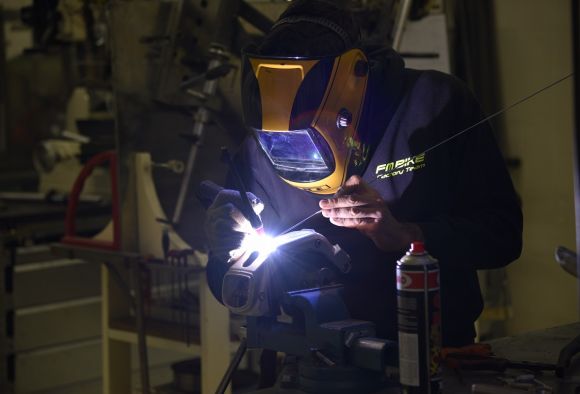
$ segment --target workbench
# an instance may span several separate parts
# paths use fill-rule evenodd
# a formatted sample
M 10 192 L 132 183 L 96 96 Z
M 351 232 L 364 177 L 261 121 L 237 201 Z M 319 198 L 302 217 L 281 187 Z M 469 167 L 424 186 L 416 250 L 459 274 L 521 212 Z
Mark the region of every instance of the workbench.
M 549 363 L 557 363 L 559 351 L 574 338 L 580 334 L 580 322 L 568 325 L 535 331 L 515 336 L 489 341 L 492 346 L 493 351 L 497 356 L 516 361 L 523 361 Z M 472 394 L 471 388 L 473 384 L 497 385 L 497 389 L 488 393 L 502 394 L 502 390 L 499 373 L 493 372 L 478 372 L 472 371 L 459 373 L 451 370 L 444 370 L 444 393 L 461 394 Z M 553 388 L 555 394 L 574 394 L 580 392 L 580 355 L 572 364 L 570 369 L 575 377 L 564 380 L 559 379 L 551 372 L 536 376 L 539 381 Z M 303 391 L 291 389 L 281 389 L 279 383 L 273 388 L 257 391 L 256 394 L 303 394 Z M 401 392 L 399 388 L 383 389 L 375 394 L 396 394 Z M 522 375 L 526 371 L 508 370 L 503 376 L 514 376 Z M 530 391 L 518 390 L 513 392 L 525 393 Z

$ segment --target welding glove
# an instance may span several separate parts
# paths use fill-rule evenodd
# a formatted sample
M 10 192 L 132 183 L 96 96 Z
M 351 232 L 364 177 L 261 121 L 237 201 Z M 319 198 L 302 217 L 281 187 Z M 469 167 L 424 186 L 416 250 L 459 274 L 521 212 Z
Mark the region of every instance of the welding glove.
M 224 189 L 219 192 L 211 205 L 207 211 L 205 227 L 211 254 L 220 261 L 225 262 L 230 262 L 234 261 L 241 256 L 241 252 L 240 247 L 244 238 L 249 234 L 256 233 L 250 222 L 242 213 L 243 207 L 240 193 L 235 190 Z M 263 211 L 264 205 L 262 201 L 253 194 L 248 191 L 247 195 L 252 205 L 254 211 L 258 216 Z

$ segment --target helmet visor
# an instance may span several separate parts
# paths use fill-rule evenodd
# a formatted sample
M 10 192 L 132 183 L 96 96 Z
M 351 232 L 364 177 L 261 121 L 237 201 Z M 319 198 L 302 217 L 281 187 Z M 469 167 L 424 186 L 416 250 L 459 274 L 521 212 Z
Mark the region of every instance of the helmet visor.
M 242 100 L 244 115 L 244 123 L 250 127 L 272 131 L 301 130 L 309 127 L 318 111 L 325 94 L 331 81 L 331 77 L 335 64 L 336 56 L 314 59 L 278 58 L 266 58 L 254 57 L 246 54 L 244 60 L 242 83 Z
M 332 153 L 328 144 L 321 135 L 312 129 L 303 129 L 284 132 L 269 132 L 261 130 L 255 130 L 258 141 L 263 150 L 270 160 L 275 169 L 281 176 L 290 181 L 297 182 L 311 182 L 320 180 L 328 176 L 334 171 L 335 165 Z

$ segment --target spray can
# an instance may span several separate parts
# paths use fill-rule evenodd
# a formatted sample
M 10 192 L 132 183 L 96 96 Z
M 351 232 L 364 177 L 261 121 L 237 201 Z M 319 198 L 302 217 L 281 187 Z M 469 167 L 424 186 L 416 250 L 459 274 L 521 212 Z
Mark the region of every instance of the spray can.
M 423 393 L 430 394 L 439 393 L 442 388 L 442 380 L 440 360 L 441 340 L 441 313 L 439 275 L 439 268 L 438 261 L 428 254 L 422 242 L 412 242 L 410 250 L 397 263 L 396 271 L 397 281 L 398 328 L 399 350 L 399 369 L 402 392 L 406 394 L 414 394 Z

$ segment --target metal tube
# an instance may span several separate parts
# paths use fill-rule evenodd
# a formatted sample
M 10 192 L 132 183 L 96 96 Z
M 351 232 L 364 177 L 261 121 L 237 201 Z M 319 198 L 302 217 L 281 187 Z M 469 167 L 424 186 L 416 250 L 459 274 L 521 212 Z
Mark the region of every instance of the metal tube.
M 404 31 L 404 28 L 409 15 L 412 1 L 410 0 L 401 0 L 400 2 L 396 20 L 395 19 L 392 47 L 394 50 L 398 51 L 400 48 Z
M 195 122 L 192 132 L 197 141 L 191 146 L 181 183 L 175 209 L 172 220 L 173 224 L 177 225 L 180 221 L 184 205 L 188 192 L 195 162 L 199 145 L 202 142 L 205 126 L 209 119 L 209 112 L 205 107 L 201 106 L 197 111 L 194 118 Z M 203 92 L 209 97 L 213 96 L 217 89 L 218 79 L 214 80 L 208 80 L 204 83 Z M 209 70 L 222 64 L 222 56 L 218 53 L 215 58 L 211 60 L 208 66 Z
M 139 362 L 142 393 L 145 394 L 149 394 L 150 392 L 148 361 L 146 338 L 146 332 L 144 312 L 142 288 L 140 268 L 140 264 L 138 260 L 135 260 L 132 265 L 135 289 L 136 317 L 136 321 L 138 341 Z

